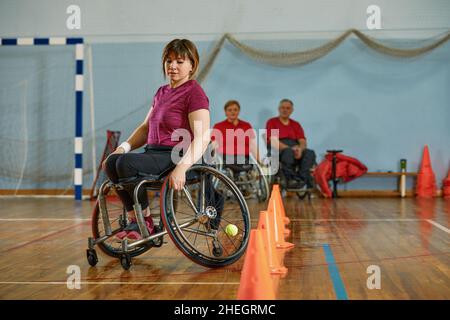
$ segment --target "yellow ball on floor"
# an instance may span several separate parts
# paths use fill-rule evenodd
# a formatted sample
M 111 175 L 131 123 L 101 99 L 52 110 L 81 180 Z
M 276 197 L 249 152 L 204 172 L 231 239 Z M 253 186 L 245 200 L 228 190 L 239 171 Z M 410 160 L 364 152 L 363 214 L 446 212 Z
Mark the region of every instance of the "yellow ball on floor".
M 238 231 L 238 229 L 236 225 L 232 224 L 228 224 L 225 229 L 225 233 L 228 235 L 233 237 L 237 235 Z

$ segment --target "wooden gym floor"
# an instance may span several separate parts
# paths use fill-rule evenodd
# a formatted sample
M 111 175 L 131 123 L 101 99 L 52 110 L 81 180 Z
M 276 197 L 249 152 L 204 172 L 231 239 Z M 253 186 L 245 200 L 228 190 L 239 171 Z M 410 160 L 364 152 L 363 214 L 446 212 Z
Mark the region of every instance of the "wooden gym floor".
M 309 203 L 292 197 L 284 199 L 286 211 L 292 222 L 289 226 L 292 232 L 290 240 L 296 247 L 286 252 L 284 262 L 289 271 L 285 278 L 273 280 L 278 283 L 277 298 L 283 299 L 450 299 L 450 200 L 436 199 L 431 200 L 387 198 L 341 198 L 337 200 L 313 199 Z M 222 269 L 210 270 L 195 264 L 185 257 L 165 238 L 168 243 L 159 248 L 155 248 L 133 260 L 134 264 L 129 271 L 124 271 L 117 260 L 106 256 L 98 250 L 99 262 L 96 267 L 90 267 L 86 260 L 87 238 L 90 234 L 90 214 L 93 206 L 89 201 L 77 202 L 70 199 L 14 198 L 0 198 L 0 299 L 235 299 L 239 283 L 243 259 L 231 266 Z M 71 264 L 81 267 L 81 289 L 67 289 L 67 269 Z M 381 272 L 381 289 L 367 289 L 367 267 L 377 265 Z M 249 201 L 253 227 L 256 227 L 259 210 L 264 210 L 266 205 Z

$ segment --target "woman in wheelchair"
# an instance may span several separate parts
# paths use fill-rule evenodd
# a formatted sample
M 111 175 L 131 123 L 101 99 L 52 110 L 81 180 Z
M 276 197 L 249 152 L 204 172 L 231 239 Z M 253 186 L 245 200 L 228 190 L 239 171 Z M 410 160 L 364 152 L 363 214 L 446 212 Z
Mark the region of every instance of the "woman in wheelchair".
M 153 103 L 143 123 L 137 127 L 128 139 L 124 142 L 104 161 L 103 166 L 108 177 L 114 183 L 129 183 L 123 189 L 116 191 L 123 203 L 132 222 L 121 232 L 115 235 L 120 239 L 126 238 L 136 240 L 141 238 L 134 214 L 132 192 L 136 181 L 141 177 L 148 175 L 153 175 L 157 176 L 163 172 L 171 169 L 169 184 L 176 190 L 181 190 L 185 183 L 187 169 L 201 158 L 209 142 L 207 130 L 210 124 L 209 103 L 208 98 L 199 84 L 192 79 L 198 69 L 199 61 L 198 53 L 194 44 L 188 40 L 175 39 L 165 46 L 162 57 L 164 75 L 169 78 L 169 84 L 161 86 L 157 91 L 153 99 Z M 178 163 L 174 163 L 172 154 L 180 154 L 179 142 L 172 139 L 178 130 L 188 130 L 192 137 L 189 146 L 181 159 Z M 146 192 L 143 188 L 139 195 L 139 202 L 142 208 L 149 234 L 154 233 L 154 225 L 148 209 L 148 201 Z M 145 153 L 129 153 L 129 151 L 142 147 L 145 143 Z
M 124 270 L 131 267 L 131 258 L 139 255 L 154 247 L 160 247 L 163 243 L 163 236 L 169 235 L 176 247 L 192 261 L 206 267 L 221 267 L 235 262 L 242 256 L 248 243 L 250 228 L 250 217 L 248 207 L 242 195 L 233 181 L 211 166 L 203 164 L 203 155 L 210 141 L 210 124 L 209 101 L 204 91 L 193 78 L 198 68 L 199 58 L 195 45 L 187 39 L 175 39 L 165 46 L 162 56 L 163 74 L 169 78 L 169 83 L 159 88 L 154 96 L 152 105 L 144 121 L 102 164 L 109 179 L 102 183 L 97 202 L 92 215 L 92 236 L 88 240 L 87 258 L 90 265 L 95 266 L 98 261 L 95 246 L 111 257 L 119 258 Z M 230 223 L 239 230 L 231 235 L 225 231 Z M 142 153 L 128 153 L 144 145 L 146 150 Z M 158 197 L 158 210 L 152 206 Z M 149 198 L 152 204 L 149 209 Z
M 224 108 L 226 119 L 214 125 L 211 137 L 213 147 L 222 164 L 222 168 L 235 182 L 240 188 L 244 196 L 248 197 L 253 194 L 257 194 L 258 198 L 263 201 L 266 199 L 268 192 L 268 185 L 266 180 L 259 165 L 262 162 L 260 156 L 255 137 L 255 133 L 250 123 L 239 119 L 239 115 L 241 107 L 238 101 L 234 100 L 230 100 L 225 103 Z

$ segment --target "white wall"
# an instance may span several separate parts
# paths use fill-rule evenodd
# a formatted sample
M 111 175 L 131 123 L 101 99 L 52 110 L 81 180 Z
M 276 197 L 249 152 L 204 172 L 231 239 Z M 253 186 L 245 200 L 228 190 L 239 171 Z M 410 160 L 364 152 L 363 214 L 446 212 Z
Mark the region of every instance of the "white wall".
M 159 38 L 176 34 L 195 36 L 205 35 L 211 37 L 227 32 L 234 33 L 279 33 L 343 31 L 349 28 L 366 29 L 366 9 L 371 3 L 380 6 L 382 15 L 382 28 L 386 30 L 399 30 L 403 32 L 414 30 L 426 30 L 432 34 L 436 34 L 436 29 L 450 29 L 450 1 L 446 0 L 311 0 L 195 0 L 187 1 L 141 0 L 0 0 L 0 37 L 33 36 L 67 36 L 80 35 L 96 40 L 102 41 L 111 36 L 126 38 L 136 35 Z M 82 29 L 74 31 L 66 29 L 66 8 L 71 4 L 78 4 L 81 9 Z

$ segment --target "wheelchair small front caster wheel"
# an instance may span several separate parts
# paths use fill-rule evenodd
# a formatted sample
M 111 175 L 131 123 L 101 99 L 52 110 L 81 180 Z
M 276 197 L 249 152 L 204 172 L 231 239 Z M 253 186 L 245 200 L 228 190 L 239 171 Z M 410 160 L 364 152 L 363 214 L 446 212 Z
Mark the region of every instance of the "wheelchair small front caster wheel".
M 301 200 L 305 199 L 305 197 L 309 194 L 306 192 L 297 192 L 297 197 Z
M 123 253 L 120 257 L 120 262 L 124 270 L 129 270 L 131 266 L 131 258 L 130 254 L 126 253 Z
M 87 249 L 87 258 L 89 265 L 93 266 L 94 268 L 98 262 L 98 258 L 95 249 Z
M 221 248 L 219 241 L 215 240 L 213 242 L 213 248 L 212 252 L 215 257 L 219 257 L 222 256 L 223 252 L 222 246 Z

